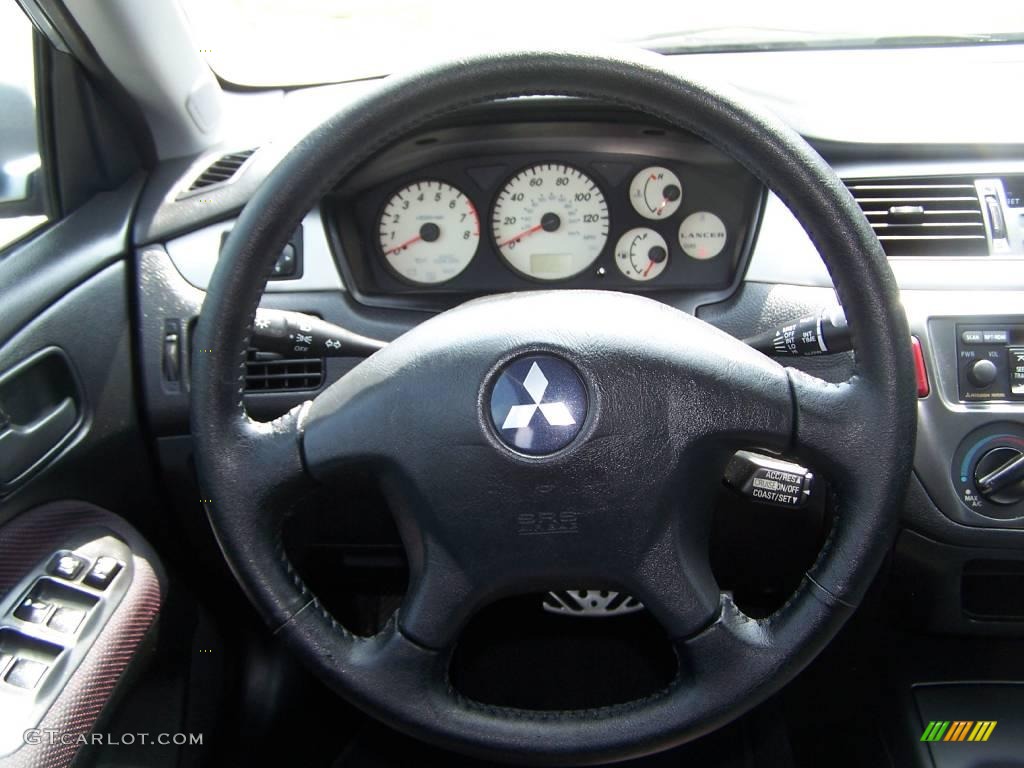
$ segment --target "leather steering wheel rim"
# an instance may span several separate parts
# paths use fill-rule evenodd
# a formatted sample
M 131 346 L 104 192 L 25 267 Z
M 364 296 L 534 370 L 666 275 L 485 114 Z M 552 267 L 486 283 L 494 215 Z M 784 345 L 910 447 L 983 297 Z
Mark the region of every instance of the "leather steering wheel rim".
M 274 631 L 330 686 L 373 715 L 415 736 L 472 754 L 540 763 L 592 763 L 635 757 L 693 739 L 749 710 L 795 676 L 830 640 L 858 604 L 891 544 L 911 466 L 916 420 L 915 388 L 907 327 L 895 282 L 876 237 L 841 181 L 797 133 L 730 93 L 675 74 L 658 55 L 629 51 L 616 55 L 576 50 L 489 53 L 386 79 L 371 93 L 340 110 L 302 140 L 269 176 L 238 219 L 212 277 L 194 338 L 191 426 L 207 512 L 227 561 L 252 602 Z M 570 355 L 585 375 L 613 377 L 631 361 L 657 359 L 664 398 L 692 398 L 706 410 L 701 420 L 689 413 L 664 442 L 696 458 L 700 446 L 734 447 L 740 437 L 802 456 L 830 478 L 839 507 L 835 523 L 817 561 L 789 601 L 767 620 L 751 620 L 722 595 L 710 609 L 703 571 L 677 590 L 672 579 L 686 572 L 692 551 L 672 544 L 663 560 L 656 542 L 675 541 L 686 532 L 659 507 L 645 520 L 676 537 L 637 542 L 647 565 L 636 570 L 636 585 L 654 612 L 680 622 L 672 628 L 681 670 L 669 688 L 640 701 L 583 712 L 530 712 L 493 707 L 465 699 L 447 682 L 448 636 L 476 604 L 458 579 L 476 575 L 460 555 L 447 557 L 450 531 L 442 515 L 400 528 L 410 556 L 414 596 L 376 637 L 360 639 L 341 627 L 308 590 L 287 559 L 279 533 L 290 503 L 311 476 L 324 483 L 345 462 L 369 457 L 386 473 L 396 468 L 377 453 L 398 448 L 375 437 L 382 409 L 393 408 L 409 387 L 394 385 L 449 355 L 468 371 L 479 360 L 489 365 L 473 392 L 507 359 L 535 349 Z M 255 310 L 277 255 L 308 210 L 374 153 L 434 119 L 495 99 L 534 95 L 587 97 L 634 109 L 701 137 L 739 161 L 787 205 L 809 234 L 830 271 L 852 332 L 857 368 L 849 381 L 835 386 L 782 367 L 699 321 L 643 298 L 568 291 L 491 298 L 444 313 L 380 351 L 315 400 L 266 425 L 249 419 L 243 405 L 245 358 Z M 665 326 L 650 351 L 628 348 L 600 319 L 613 306 Z M 471 460 L 503 463 L 525 478 L 545 464 L 503 454 L 477 423 L 452 427 L 472 443 Z M 595 384 L 595 424 L 582 431 L 577 459 L 599 443 L 602 418 L 624 434 L 614 407 L 623 383 Z M 500 350 L 501 314 L 522 309 L 541 318 Z M 560 316 L 553 298 L 579 309 L 580 321 L 566 319 L 563 335 L 545 330 Z M 466 327 L 480 327 L 450 347 L 431 341 Z M 667 471 L 656 490 L 660 500 L 677 479 Z M 571 473 L 572 454 L 547 463 Z M 533 583 L 525 572 L 500 588 Z M 571 347 L 584 337 L 593 361 Z M 438 589 L 454 592 L 447 602 L 433 600 Z M 725 381 L 734 373 L 748 378 L 730 388 Z M 601 355 L 615 358 L 615 367 L 603 367 Z M 574 573 L 589 574 L 585 558 Z M 401 458 L 418 466 L 422 455 Z

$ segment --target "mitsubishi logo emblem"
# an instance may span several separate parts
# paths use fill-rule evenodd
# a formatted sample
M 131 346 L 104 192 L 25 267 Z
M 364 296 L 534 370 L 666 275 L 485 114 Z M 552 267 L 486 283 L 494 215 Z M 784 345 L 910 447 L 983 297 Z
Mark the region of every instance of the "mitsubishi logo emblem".
M 524 388 L 533 400 L 531 404 L 518 405 L 512 406 L 503 424 L 501 429 L 518 429 L 527 427 L 538 409 L 550 426 L 567 426 L 577 423 L 563 401 L 542 403 L 544 394 L 548 387 L 549 382 L 537 362 L 533 362 L 529 371 L 523 382 Z
M 567 446 L 579 432 L 587 413 L 587 391 L 577 371 L 566 361 L 550 355 L 533 355 L 513 361 L 501 373 L 495 384 L 491 397 L 491 418 L 498 436 L 512 448 L 531 455 L 542 455 L 556 452 Z

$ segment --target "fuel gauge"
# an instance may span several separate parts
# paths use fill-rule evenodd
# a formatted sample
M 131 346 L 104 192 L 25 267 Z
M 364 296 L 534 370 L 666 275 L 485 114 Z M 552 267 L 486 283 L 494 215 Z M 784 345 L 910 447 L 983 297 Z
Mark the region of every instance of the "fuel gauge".
M 649 281 L 661 274 L 667 265 L 668 251 L 665 239 L 653 229 L 642 227 L 629 230 L 618 239 L 615 252 L 615 262 L 620 271 L 627 277 L 636 281 Z

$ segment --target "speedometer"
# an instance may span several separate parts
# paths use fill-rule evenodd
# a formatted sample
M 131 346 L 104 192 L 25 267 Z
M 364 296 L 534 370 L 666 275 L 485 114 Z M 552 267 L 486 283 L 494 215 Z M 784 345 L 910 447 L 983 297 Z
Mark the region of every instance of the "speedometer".
M 525 169 L 507 182 L 496 199 L 492 219 L 492 231 L 498 249 L 510 265 L 520 273 L 539 280 L 559 280 L 578 274 L 594 262 L 606 243 L 609 227 L 608 207 L 603 194 L 594 181 L 577 169 L 563 164 L 542 164 Z
M 475 206 L 461 191 L 446 183 L 434 180 L 426 180 L 408 185 L 391 196 L 381 214 L 378 226 L 379 243 L 383 256 L 394 271 L 405 279 L 418 284 L 436 284 L 449 280 L 462 272 L 470 263 L 476 252 L 479 240 L 479 222 Z

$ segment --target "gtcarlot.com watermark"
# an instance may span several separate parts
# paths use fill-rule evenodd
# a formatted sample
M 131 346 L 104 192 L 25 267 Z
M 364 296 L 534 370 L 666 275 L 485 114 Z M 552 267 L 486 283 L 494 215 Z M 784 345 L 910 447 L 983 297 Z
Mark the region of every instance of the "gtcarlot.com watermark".
M 138 745 L 199 746 L 203 745 L 203 733 L 154 733 L 146 732 L 110 734 L 106 733 L 75 733 L 52 729 L 28 729 L 23 734 L 23 740 L 26 745 L 63 746 L 81 745 L 104 746 Z

